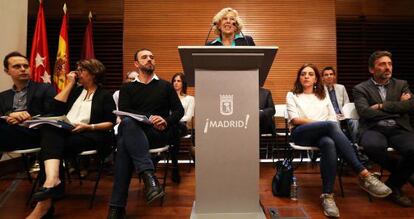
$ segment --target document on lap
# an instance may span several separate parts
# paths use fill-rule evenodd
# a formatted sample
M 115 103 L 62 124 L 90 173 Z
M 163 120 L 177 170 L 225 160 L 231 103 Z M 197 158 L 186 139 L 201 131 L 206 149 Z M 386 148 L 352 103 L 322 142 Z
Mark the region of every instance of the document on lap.
M 30 128 L 38 128 L 38 126 L 42 125 L 47 124 L 60 128 L 71 130 L 74 128 L 74 125 L 70 123 L 70 122 L 65 115 L 61 116 L 43 117 L 37 117 L 30 119 L 32 120 L 27 120 L 22 123 L 22 125 L 27 127 Z
M 148 117 L 144 115 L 136 114 L 128 112 L 116 110 L 114 110 L 113 113 L 118 116 L 127 116 L 132 118 L 140 122 L 142 122 L 150 125 L 152 124 Z

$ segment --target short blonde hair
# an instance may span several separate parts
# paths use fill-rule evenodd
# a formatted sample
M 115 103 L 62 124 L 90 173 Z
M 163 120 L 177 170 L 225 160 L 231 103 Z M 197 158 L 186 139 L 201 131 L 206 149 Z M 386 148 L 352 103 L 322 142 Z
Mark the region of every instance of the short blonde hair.
M 214 16 L 212 21 L 214 33 L 217 35 L 221 35 L 221 31 L 218 27 L 219 24 L 223 17 L 229 13 L 234 13 L 236 17 L 235 16 L 236 22 L 236 29 L 237 27 L 236 33 L 240 33 L 240 32 L 243 28 L 244 24 L 242 20 L 239 16 L 237 10 L 233 9 L 234 8 L 226 7 L 228 8 L 224 8 L 221 10 Z

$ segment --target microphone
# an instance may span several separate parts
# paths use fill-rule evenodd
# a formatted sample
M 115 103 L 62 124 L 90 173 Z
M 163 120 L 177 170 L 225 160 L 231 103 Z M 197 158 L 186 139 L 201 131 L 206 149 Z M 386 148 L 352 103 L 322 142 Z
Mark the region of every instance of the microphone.
M 209 31 L 205 40 L 205 44 L 206 46 L 209 38 L 210 32 L 211 34 L 212 29 L 216 24 L 216 22 L 212 23 L 212 25 L 210 27 Z
M 247 47 L 249 44 L 246 37 L 245 36 L 241 30 L 240 29 L 240 33 L 244 40 L 246 44 Z M 235 28 L 236 26 L 236 30 L 237 28 L 238 30 L 237 21 L 233 21 L 235 22 L 232 22 L 232 24 Z

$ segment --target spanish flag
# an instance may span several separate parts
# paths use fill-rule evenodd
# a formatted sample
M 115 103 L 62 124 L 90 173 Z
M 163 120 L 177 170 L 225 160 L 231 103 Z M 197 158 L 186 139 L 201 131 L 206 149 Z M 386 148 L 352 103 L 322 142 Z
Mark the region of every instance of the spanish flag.
M 59 38 L 58 48 L 55 66 L 54 68 L 53 81 L 56 88 L 57 92 L 59 92 L 64 88 L 66 80 L 66 74 L 68 74 L 70 70 L 69 59 L 69 53 L 68 34 L 67 17 L 67 13 L 66 2 L 63 7 L 64 14 L 61 27 Z

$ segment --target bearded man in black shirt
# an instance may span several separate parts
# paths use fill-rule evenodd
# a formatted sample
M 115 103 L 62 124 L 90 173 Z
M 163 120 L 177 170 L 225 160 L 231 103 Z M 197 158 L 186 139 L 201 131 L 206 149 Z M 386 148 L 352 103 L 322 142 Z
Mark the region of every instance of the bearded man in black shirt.
M 155 61 L 154 56 L 150 50 L 146 49 L 139 49 L 134 56 L 134 64 L 139 74 L 136 80 L 123 86 L 120 91 L 119 102 L 119 110 L 147 116 L 151 124 L 140 122 L 129 117 L 124 117 L 119 127 L 116 162 L 115 167 L 115 177 L 108 215 L 108 218 L 125 218 L 125 208 L 127 200 L 129 184 L 131 179 L 133 168 L 143 180 L 145 185 L 145 196 L 148 203 L 164 196 L 164 192 L 157 179 L 154 174 L 154 166 L 149 153 L 149 149 L 164 146 L 168 141 L 172 131 L 172 127 L 179 122 L 180 118 L 184 115 L 184 110 L 178 97 L 175 91 L 170 83 L 161 79 L 154 73 L 155 67 Z

